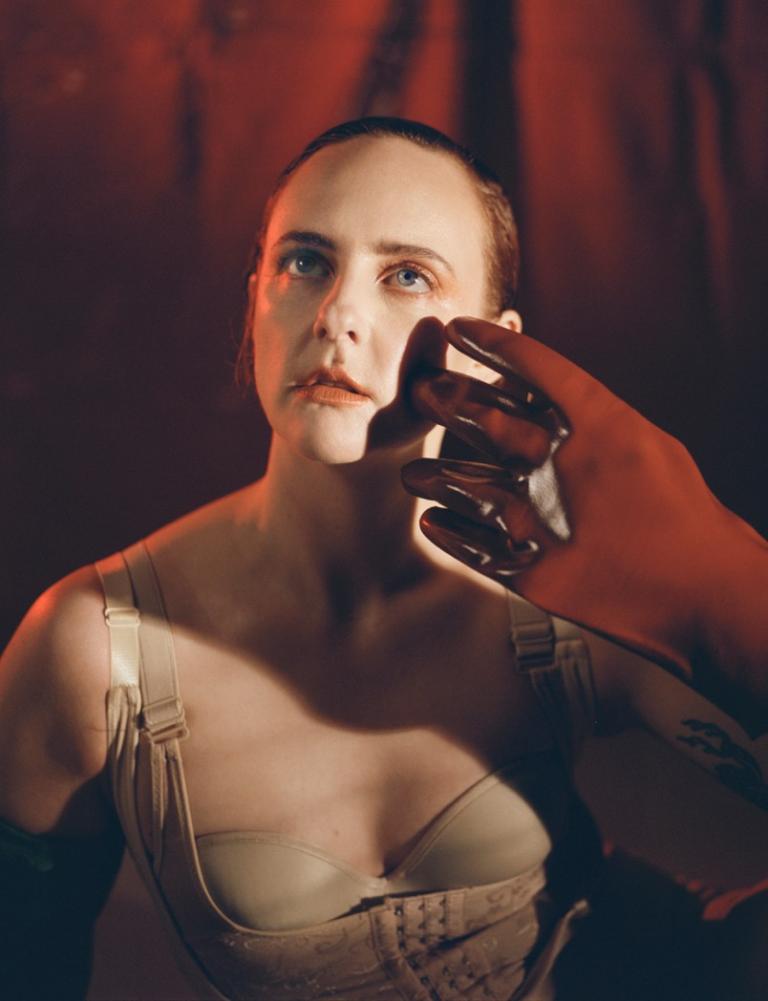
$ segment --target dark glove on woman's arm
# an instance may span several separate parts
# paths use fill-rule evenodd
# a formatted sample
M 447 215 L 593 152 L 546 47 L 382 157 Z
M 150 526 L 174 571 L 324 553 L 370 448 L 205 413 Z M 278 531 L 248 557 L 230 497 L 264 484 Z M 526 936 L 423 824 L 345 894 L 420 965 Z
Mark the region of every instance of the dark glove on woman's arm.
M 427 510 L 420 525 L 427 536 L 447 552 L 550 612 L 607 635 L 664 665 L 734 713 L 733 699 L 768 708 L 768 543 L 712 495 L 685 446 L 628 406 L 593 377 L 551 349 L 523 335 L 485 321 L 461 318 L 444 328 L 447 341 L 501 376 L 492 387 L 466 376 L 440 370 L 420 375 L 411 383 L 411 400 L 416 410 L 476 447 L 488 461 L 480 464 L 444 459 L 414 461 L 402 470 L 406 489 L 446 506 Z
M 30 834 L 0 820 L 0 996 L 19 1001 L 76 1001 L 85 997 L 90 979 L 93 924 L 111 887 L 122 853 L 122 837 L 114 830 L 98 838 L 66 838 Z

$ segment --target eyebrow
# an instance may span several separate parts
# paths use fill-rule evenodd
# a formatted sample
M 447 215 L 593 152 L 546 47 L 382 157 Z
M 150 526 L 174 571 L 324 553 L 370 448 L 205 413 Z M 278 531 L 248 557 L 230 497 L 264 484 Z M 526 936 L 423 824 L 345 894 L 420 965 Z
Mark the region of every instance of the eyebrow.
M 405 255 L 438 261 L 454 276 L 454 269 L 444 257 L 429 247 L 392 241 L 380 241 L 371 248 L 377 255 Z M 315 231 L 289 230 L 276 240 L 277 245 L 293 242 L 326 249 L 333 251 L 337 251 L 337 246 L 333 240 Z

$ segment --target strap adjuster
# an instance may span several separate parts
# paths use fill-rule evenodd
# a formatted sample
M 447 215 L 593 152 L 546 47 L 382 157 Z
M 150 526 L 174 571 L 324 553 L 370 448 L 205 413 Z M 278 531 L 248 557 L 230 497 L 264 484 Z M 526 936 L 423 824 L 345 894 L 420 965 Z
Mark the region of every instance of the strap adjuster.
M 116 628 L 125 627 L 138 628 L 140 621 L 140 612 L 134 607 L 106 607 L 104 610 L 104 616 L 107 623 L 110 628 Z
M 557 634 L 553 620 L 547 613 L 533 605 L 508 593 L 508 603 L 510 618 L 510 641 L 515 653 L 518 671 L 524 673 L 528 671 L 553 667 L 555 662 Z
M 160 743 L 173 739 L 183 739 L 188 736 L 183 704 L 177 696 L 172 696 L 155 701 L 145 706 L 142 713 L 143 728 L 153 743 Z
M 512 642 L 514 647 L 519 669 L 523 671 L 552 665 L 555 658 L 555 639 L 551 621 L 547 618 L 541 621 L 516 623 L 512 636 Z

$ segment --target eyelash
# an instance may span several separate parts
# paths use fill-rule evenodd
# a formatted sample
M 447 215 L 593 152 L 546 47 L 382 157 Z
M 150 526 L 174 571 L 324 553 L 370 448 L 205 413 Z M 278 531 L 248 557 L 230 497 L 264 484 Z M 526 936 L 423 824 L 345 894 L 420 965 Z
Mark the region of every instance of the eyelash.
M 278 259 L 277 266 L 278 274 L 284 273 L 288 265 L 299 258 L 306 257 L 322 263 L 330 270 L 330 265 L 324 257 L 313 250 L 297 249 L 284 254 Z M 420 266 L 410 261 L 405 260 L 389 266 L 392 275 L 401 270 L 411 270 L 426 283 L 430 291 L 436 287 L 437 283 L 434 277 Z M 291 275 L 292 279 L 300 276 Z

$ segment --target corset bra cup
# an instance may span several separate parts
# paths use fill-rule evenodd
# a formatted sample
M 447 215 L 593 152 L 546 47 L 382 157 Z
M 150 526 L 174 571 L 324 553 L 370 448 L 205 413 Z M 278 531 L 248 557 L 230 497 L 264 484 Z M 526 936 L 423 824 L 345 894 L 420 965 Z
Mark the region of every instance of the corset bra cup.
M 398 866 L 379 878 L 364 874 L 319 848 L 288 836 L 266 832 L 226 832 L 199 836 L 195 839 L 206 887 L 222 911 L 236 923 L 258 930 L 280 931 L 304 927 L 336 918 L 384 896 L 440 890 L 494 883 L 515 876 L 544 861 L 552 847 L 551 831 L 560 825 L 561 808 L 568 799 L 566 780 L 558 755 L 545 752 L 508 765 L 476 782 L 436 816 Z M 535 775 L 536 802 L 532 804 L 530 790 Z

